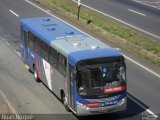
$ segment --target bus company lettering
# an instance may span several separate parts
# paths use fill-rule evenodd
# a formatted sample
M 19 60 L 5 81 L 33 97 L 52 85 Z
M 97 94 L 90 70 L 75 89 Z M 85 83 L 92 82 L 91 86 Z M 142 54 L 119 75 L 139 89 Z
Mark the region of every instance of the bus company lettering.
M 118 92 L 125 90 L 126 87 L 124 86 L 120 86 L 118 87 L 105 88 L 104 90 L 105 95 L 106 94 Z

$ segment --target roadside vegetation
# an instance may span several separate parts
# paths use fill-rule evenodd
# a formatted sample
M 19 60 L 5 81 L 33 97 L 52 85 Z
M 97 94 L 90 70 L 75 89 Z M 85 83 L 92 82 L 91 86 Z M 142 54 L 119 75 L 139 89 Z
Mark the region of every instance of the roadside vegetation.
M 80 15 L 80 19 L 81 20 L 77 21 L 77 4 L 72 2 L 71 0 L 35 0 L 38 1 L 42 4 L 45 5 L 51 9 L 55 12 L 66 17 L 67 18 L 77 23 L 78 24 L 82 27 L 99 36 L 99 37 L 109 41 L 133 53 L 138 55 L 143 58 L 148 60 L 153 63 L 158 64 L 156 65 L 160 66 L 160 44 L 159 42 L 155 42 L 154 40 L 150 38 L 145 36 L 139 32 L 136 31 L 131 28 L 127 27 L 124 25 L 113 20 L 112 19 L 90 10 L 82 6 L 81 8 Z

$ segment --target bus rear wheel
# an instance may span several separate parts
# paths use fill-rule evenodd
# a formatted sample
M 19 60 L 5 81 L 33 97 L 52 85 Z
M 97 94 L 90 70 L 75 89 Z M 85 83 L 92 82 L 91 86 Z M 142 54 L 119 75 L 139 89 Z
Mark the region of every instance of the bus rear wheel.
M 40 79 L 39 79 L 37 70 L 35 66 L 34 67 L 34 78 L 36 82 L 40 82 Z

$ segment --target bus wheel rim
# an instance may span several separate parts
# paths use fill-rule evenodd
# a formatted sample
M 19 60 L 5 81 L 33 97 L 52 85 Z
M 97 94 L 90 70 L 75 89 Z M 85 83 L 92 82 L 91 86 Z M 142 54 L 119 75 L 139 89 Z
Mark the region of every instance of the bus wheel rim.
M 34 76 L 36 80 L 38 76 L 35 68 L 34 75 Z

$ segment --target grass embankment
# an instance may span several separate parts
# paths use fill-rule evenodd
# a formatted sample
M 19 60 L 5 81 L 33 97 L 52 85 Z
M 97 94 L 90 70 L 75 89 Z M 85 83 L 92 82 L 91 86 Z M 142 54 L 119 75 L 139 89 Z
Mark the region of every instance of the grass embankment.
M 62 15 L 77 23 L 86 29 L 92 32 L 93 32 L 100 37 L 113 43 L 117 44 L 117 45 L 126 49 L 148 60 L 153 63 L 158 64 L 156 65 L 160 66 L 160 43 L 153 41 L 153 39 L 148 38 L 136 31 L 117 22 L 116 22 L 109 18 L 100 14 L 83 7 L 81 7 L 80 18 L 79 22 L 78 20 L 77 22 L 77 4 L 74 3 L 69 0 L 38 0 L 40 3 L 46 5 L 54 11 L 61 15 Z M 91 20 L 91 24 L 87 25 L 87 21 Z

